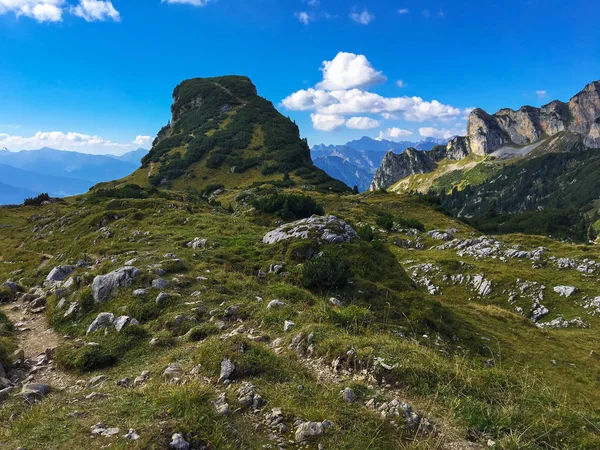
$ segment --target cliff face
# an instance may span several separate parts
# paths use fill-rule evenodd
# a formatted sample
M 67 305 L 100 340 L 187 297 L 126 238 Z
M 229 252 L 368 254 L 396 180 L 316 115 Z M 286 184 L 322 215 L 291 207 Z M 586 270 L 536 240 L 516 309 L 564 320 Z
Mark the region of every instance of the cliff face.
M 420 151 L 413 148 L 409 148 L 399 155 L 389 151 L 384 158 L 380 167 L 376 173 L 370 188 L 371 191 L 389 187 L 397 181 L 413 174 L 421 174 L 430 172 L 435 169 L 437 160 L 433 157 L 438 153 L 431 153 L 435 151 Z
M 502 109 L 492 115 L 478 108 L 470 113 L 467 126 L 467 136 L 454 138 L 448 144 L 443 158 L 432 158 L 425 155 L 412 154 L 407 156 L 390 154 L 386 156 L 371 185 L 371 190 L 388 187 L 407 176 L 434 170 L 436 161 L 445 158 L 459 160 L 472 153 L 481 156 L 491 154 L 504 147 L 526 146 L 534 143 L 545 137 L 550 137 L 566 131 L 580 135 L 584 145 L 589 148 L 600 148 L 600 80 L 589 84 L 567 103 L 556 100 L 540 108 L 525 106 L 516 111 L 509 109 Z

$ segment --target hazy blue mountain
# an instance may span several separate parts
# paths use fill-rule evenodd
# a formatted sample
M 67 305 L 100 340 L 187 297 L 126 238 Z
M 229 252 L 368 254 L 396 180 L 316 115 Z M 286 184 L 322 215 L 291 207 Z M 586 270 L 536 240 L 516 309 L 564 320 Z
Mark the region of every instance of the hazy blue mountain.
M 430 150 L 437 145 L 447 145 L 448 139 L 426 138 L 419 142 L 413 142 L 407 141 L 395 142 L 387 140 L 377 140 L 366 136 L 358 140 L 351 141 L 343 145 L 330 145 L 320 144 L 312 147 L 311 152 L 313 160 L 317 166 L 327 172 L 330 176 L 342 180 L 349 186 L 357 186 L 361 192 L 369 189 L 370 184 L 386 153 L 390 150 L 398 154 L 411 147 L 421 150 Z
M 105 155 L 92 155 L 75 152 L 63 151 L 47 148 L 38 150 L 14 152 L 0 152 L 0 163 L 28 171 L 46 175 L 61 176 L 92 181 L 91 185 L 101 181 L 105 181 L 120 178 L 132 172 L 138 168 L 138 164 L 113 158 Z
M 360 192 L 367 190 L 373 177 L 373 173 L 355 165 L 348 161 L 348 160 L 338 156 L 321 156 L 312 158 L 315 165 L 323 170 L 331 176 L 346 183 L 349 186 L 358 186 Z
M 0 205 L 13 204 L 22 204 L 25 198 L 35 197 L 38 193 L 30 190 L 11 186 L 0 182 Z
M 42 192 L 46 192 L 52 196 L 57 197 L 62 197 L 86 192 L 91 186 L 90 181 L 86 180 L 68 177 L 48 175 L 29 171 L 10 166 L 4 164 L 0 164 L 0 180 L 5 184 L 13 187 L 35 192 L 38 194 Z
M 120 156 L 110 156 L 113 158 L 122 161 L 127 162 L 138 165 L 141 165 L 141 160 L 149 151 L 140 147 L 139 149 L 132 151 Z
M 22 203 L 24 198 L 35 196 L 43 192 L 47 193 L 53 197 L 64 197 L 83 193 L 88 191 L 90 187 L 99 182 L 121 178 L 135 171 L 140 165 L 140 160 L 148 152 L 143 149 L 138 149 L 121 156 L 94 155 L 44 148 L 39 150 L 15 152 L 0 149 L 0 204 Z

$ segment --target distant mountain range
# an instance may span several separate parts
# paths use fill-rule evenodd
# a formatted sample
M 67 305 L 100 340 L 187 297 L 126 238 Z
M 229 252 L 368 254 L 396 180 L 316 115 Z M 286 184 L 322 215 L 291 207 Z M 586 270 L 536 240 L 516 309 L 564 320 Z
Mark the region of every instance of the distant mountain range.
M 96 183 L 124 177 L 137 169 L 140 165 L 140 160 L 148 151 L 143 149 L 138 149 L 121 156 L 103 155 L 93 155 L 68 151 L 63 151 L 47 148 L 38 150 L 14 152 L 0 150 L 0 204 L 21 204 L 25 198 L 45 192 L 54 197 L 62 197 L 84 193 Z
M 414 148 L 420 150 L 430 150 L 437 145 L 447 145 L 448 139 L 427 138 L 419 142 L 402 141 L 398 142 L 386 140 L 376 140 L 366 136 L 358 140 L 351 141 L 343 145 L 328 145 L 320 144 L 312 147 L 312 158 L 316 166 L 328 173 L 329 175 L 342 181 L 349 186 L 357 186 L 360 192 L 368 190 L 375 174 L 387 152 L 391 150 L 397 153 L 402 152 L 408 148 Z

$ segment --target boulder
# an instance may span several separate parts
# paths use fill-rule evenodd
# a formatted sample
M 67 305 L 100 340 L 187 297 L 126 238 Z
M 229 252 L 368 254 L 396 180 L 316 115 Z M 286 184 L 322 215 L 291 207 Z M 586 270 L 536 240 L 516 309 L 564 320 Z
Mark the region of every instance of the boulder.
M 46 384 L 39 384 L 34 383 L 23 385 L 22 391 L 17 395 L 24 397 L 26 401 L 37 401 L 41 399 L 49 394 L 51 390 L 50 386 Z
M 356 401 L 357 397 L 355 393 L 352 389 L 348 387 L 340 391 L 340 395 L 344 401 L 348 402 L 349 403 L 353 403 Z
M 325 244 L 349 242 L 353 239 L 358 237 L 357 233 L 350 225 L 334 216 L 312 216 L 311 218 L 299 220 L 282 226 L 266 234 L 263 239 L 263 243 L 268 244 L 274 244 L 278 242 L 290 239 L 316 239 L 320 242 Z
M 142 272 L 137 268 L 130 266 L 126 266 L 105 275 L 97 276 L 93 279 L 92 290 L 93 298 L 96 303 L 105 303 L 118 289 L 131 285 L 137 277 L 141 275 Z
M 58 266 L 51 270 L 51 271 L 46 278 L 46 281 L 63 281 L 75 270 L 74 266 L 67 265 L 65 266 Z
M 275 300 L 270 301 L 267 306 L 267 310 L 279 308 L 285 306 L 285 303 L 279 300 L 275 299 Z
M 96 331 L 100 329 L 107 328 L 113 324 L 115 320 L 114 314 L 105 312 L 99 314 L 96 318 L 90 325 L 87 330 L 86 335 Z

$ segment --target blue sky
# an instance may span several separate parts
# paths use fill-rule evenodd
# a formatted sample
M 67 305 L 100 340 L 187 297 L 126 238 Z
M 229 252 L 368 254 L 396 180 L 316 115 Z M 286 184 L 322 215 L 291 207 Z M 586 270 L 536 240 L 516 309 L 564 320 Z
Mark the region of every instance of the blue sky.
M 309 143 L 341 143 L 364 135 L 419 141 L 423 135 L 442 136 L 463 131 L 468 108 L 481 107 L 491 112 L 503 107 L 519 108 L 523 103 L 538 106 L 556 98 L 566 101 L 592 80 L 600 79 L 600 2 L 589 0 L 428 1 L 252 0 L 112 0 L 0 0 L 0 145 L 15 150 L 48 146 L 97 153 L 121 153 L 147 143 L 169 119 L 170 94 L 177 83 L 187 78 L 239 73 L 250 76 L 263 96 L 274 102 L 280 111 L 296 120 Z

